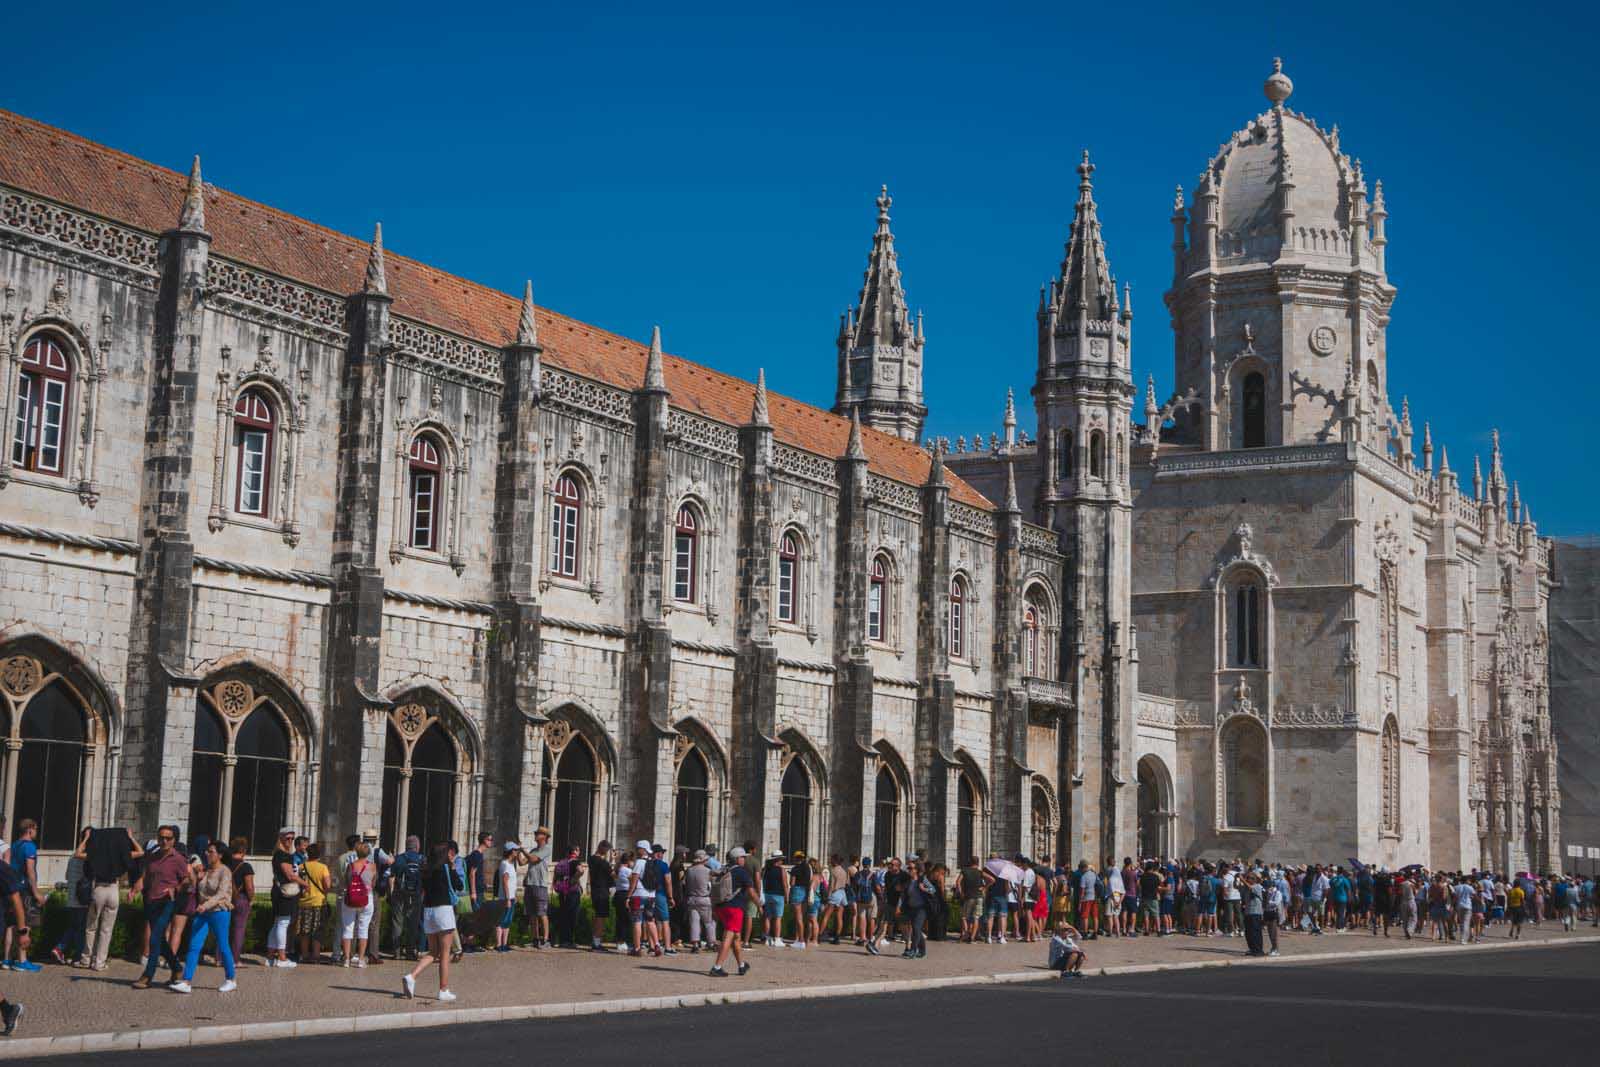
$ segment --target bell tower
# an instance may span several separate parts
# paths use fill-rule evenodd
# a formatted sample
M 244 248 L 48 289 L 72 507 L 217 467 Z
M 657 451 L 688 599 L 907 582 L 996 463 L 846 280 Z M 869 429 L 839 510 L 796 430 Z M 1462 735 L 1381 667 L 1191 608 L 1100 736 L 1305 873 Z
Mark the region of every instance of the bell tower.
M 877 225 L 857 306 L 843 312 L 837 339 L 838 381 L 834 413 L 845 417 L 856 409 L 863 424 L 909 441 L 918 442 L 927 413 L 922 386 L 924 336 L 920 311 L 913 323 L 908 313 L 890 223 L 889 209 L 893 202 L 883 186 L 877 199 Z

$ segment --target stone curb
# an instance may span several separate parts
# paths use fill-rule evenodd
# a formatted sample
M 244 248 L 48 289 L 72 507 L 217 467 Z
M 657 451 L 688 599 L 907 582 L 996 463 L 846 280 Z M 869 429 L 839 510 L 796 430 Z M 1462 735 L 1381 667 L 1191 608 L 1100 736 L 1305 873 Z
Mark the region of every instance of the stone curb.
M 847 997 L 954 987 L 1048 981 L 1056 978 L 1052 971 L 1040 970 L 860 983 L 820 987 L 800 986 L 777 989 L 698 993 L 659 997 L 434 1010 L 184 1028 L 173 1028 L 15 1039 L 0 1043 L 0 1059 L 151 1049 L 181 1048 L 326 1034 L 354 1033 L 359 1022 L 363 1030 L 424 1027 L 741 1004 Z M 1466 945 L 1433 943 L 1415 948 L 1341 951 L 1314 955 L 1251 959 L 1242 955 L 1228 959 L 1101 967 L 1090 972 L 1103 977 L 1253 965 L 1306 965 L 1353 960 L 1600 944 L 1600 937 L 1587 935 L 1552 941 L 1501 942 Z

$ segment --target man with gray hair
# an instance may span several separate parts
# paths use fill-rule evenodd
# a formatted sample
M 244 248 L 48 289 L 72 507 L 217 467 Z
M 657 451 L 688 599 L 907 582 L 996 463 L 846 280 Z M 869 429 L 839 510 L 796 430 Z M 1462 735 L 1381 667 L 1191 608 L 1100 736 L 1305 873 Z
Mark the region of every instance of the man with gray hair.
M 413 834 L 405 838 L 405 849 L 394 857 L 391 867 L 389 904 L 391 937 L 396 959 L 413 960 L 417 958 L 419 941 L 424 857 L 420 850 L 420 839 Z
M 697 850 L 692 855 L 690 865 L 685 868 L 682 875 L 688 939 L 692 953 L 698 953 L 702 947 L 712 948 L 716 940 L 712 911 L 711 888 L 711 871 L 708 864 L 709 858 L 706 850 Z

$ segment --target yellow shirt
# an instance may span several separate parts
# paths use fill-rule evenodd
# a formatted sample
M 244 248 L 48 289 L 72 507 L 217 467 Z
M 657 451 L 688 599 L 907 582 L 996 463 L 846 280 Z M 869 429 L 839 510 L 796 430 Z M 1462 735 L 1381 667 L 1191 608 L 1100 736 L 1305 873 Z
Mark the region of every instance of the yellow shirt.
M 1510 908 L 1519 908 L 1523 905 L 1525 897 L 1525 893 L 1523 889 L 1517 886 L 1513 886 L 1507 889 L 1507 903 Z
M 330 871 L 326 864 L 319 860 L 308 860 L 304 866 L 303 875 L 309 884 L 303 890 L 300 896 L 300 907 L 305 908 L 319 908 L 324 906 L 327 895 L 320 886 L 330 878 Z

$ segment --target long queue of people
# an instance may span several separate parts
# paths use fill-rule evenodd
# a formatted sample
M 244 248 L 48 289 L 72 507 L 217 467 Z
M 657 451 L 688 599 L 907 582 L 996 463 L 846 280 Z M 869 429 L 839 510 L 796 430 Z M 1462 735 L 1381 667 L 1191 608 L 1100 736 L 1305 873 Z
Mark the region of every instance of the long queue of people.
M 466 952 L 511 952 L 514 933 L 531 949 L 584 947 L 641 957 L 714 952 L 710 975 L 748 974 L 747 952 L 757 947 L 791 950 L 848 941 L 872 956 L 899 942 L 906 959 L 925 958 L 929 939 L 989 944 L 1049 942 L 1049 963 L 1066 977 L 1081 975 L 1085 941 L 1106 937 L 1239 937 L 1250 955 L 1277 955 L 1280 933 L 1368 933 L 1471 943 L 1499 928 L 1515 940 L 1526 922 L 1558 921 L 1569 931 L 1585 920 L 1600 927 L 1594 880 L 1575 876 L 1398 870 L 1360 864 L 1296 866 L 1245 860 L 1152 859 L 1054 865 L 1048 857 L 967 857 L 952 870 L 922 854 L 876 859 L 759 851 L 754 841 L 729 849 L 671 849 L 642 839 L 630 850 L 602 840 L 592 853 L 573 846 L 556 855 L 548 827 L 539 827 L 525 844 L 483 833 L 465 854 L 453 840 L 423 847 L 415 836 L 395 855 L 380 848 L 375 830 L 350 836 L 337 857 L 287 827 L 280 832 L 264 878 L 247 857 L 245 839 L 182 842 L 177 826 L 164 826 L 143 845 L 127 829 L 84 829 L 66 874 L 68 929 L 49 953 L 58 964 L 105 970 L 125 881 L 142 909 L 139 989 L 149 989 L 164 966 L 168 990 L 190 994 L 198 965 L 208 959 L 224 971 L 218 992 L 233 992 L 255 899 L 264 888 L 272 909 L 263 962 L 275 970 L 322 963 L 358 968 L 381 963 L 378 902 L 386 901 L 388 956 L 413 965 L 399 980 L 408 998 L 426 969 L 438 966 L 439 1000 L 451 1002 L 450 969 Z M 0 890 L 6 916 L 3 969 L 38 971 L 28 952 L 48 893 L 38 880 L 36 828 L 25 820 L 8 846 L 0 822 Z M 0 998 L 0 1024 L 13 1033 L 22 1005 Z

